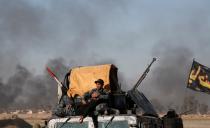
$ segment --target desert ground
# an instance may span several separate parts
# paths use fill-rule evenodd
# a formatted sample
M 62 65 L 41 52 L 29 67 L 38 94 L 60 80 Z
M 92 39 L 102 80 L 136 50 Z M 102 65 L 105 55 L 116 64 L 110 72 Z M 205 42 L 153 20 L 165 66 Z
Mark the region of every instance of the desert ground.
M 184 128 L 210 128 L 210 115 L 183 115 L 182 117 L 184 125 Z
M 40 113 L 36 113 L 20 114 L 8 114 L 4 113 L 0 114 L 0 128 L 19 128 L 30 127 L 34 126 L 34 124 L 38 123 L 42 125 L 43 126 L 45 121 L 49 119 L 51 115 L 51 113 L 49 112 L 38 112 Z M 210 115 L 184 115 L 182 116 L 184 127 L 185 128 L 210 128 Z M 18 126 L 20 127 L 17 127 Z

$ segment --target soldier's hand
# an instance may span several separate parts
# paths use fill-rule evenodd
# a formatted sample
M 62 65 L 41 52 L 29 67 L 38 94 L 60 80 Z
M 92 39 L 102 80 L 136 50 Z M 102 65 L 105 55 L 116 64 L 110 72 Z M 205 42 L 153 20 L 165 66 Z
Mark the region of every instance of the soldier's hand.
M 94 92 L 91 96 L 92 98 L 96 98 L 99 97 L 100 94 L 96 92 Z

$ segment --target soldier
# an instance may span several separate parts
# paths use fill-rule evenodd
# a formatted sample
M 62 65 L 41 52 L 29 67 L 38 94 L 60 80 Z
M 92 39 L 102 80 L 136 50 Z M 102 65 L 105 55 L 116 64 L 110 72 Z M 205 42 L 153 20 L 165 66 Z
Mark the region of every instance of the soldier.
M 93 89 L 89 92 L 85 93 L 84 98 L 86 102 L 90 102 L 92 100 L 107 99 L 108 93 L 105 89 L 104 91 L 103 84 L 104 86 L 104 81 L 101 79 L 99 79 L 95 81 L 96 86 L 97 87 Z
M 72 99 L 73 98 L 68 97 L 67 95 L 63 95 L 61 98 L 60 102 L 57 104 L 53 111 L 53 115 L 60 117 L 70 116 L 74 116 L 75 114 L 74 103 Z
M 95 118 L 95 114 L 94 116 L 92 112 L 95 110 L 96 106 L 102 103 L 107 103 L 108 97 L 108 92 L 104 90 L 103 85 L 104 85 L 104 81 L 101 79 L 99 79 L 95 81 L 96 86 L 97 87 L 93 89 L 89 92 L 84 95 L 84 99 L 85 99 L 88 105 L 88 106 L 84 111 L 84 112 L 80 118 L 80 123 L 82 123 L 84 118 L 88 115 L 92 114 L 91 116 Z

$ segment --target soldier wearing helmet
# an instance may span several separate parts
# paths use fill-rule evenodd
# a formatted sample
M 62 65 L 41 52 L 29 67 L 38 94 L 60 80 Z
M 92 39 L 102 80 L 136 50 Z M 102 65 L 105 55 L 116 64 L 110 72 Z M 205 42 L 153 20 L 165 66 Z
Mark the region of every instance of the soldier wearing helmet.
M 80 123 L 82 123 L 84 118 L 88 115 L 92 116 L 94 119 L 96 115 L 90 115 L 96 108 L 96 106 L 102 103 L 107 103 L 108 97 L 108 92 L 103 88 L 104 82 L 102 79 L 99 79 L 95 81 L 96 86 L 97 87 L 93 89 L 89 92 L 84 95 L 84 99 L 86 100 L 87 104 L 89 104 L 87 108 L 84 110 L 84 114 L 82 114 L 82 116 L 80 118 Z

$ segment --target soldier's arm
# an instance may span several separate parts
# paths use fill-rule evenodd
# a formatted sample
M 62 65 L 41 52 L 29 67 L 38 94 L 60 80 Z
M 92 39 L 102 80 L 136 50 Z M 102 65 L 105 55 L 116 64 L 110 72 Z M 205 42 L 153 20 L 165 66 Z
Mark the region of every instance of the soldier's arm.
M 109 93 L 108 91 L 104 90 L 103 90 L 99 96 L 99 99 L 108 99 Z
M 110 95 L 101 95 L 100 94 L 99 99 L 108 99 L 108 96 Z

